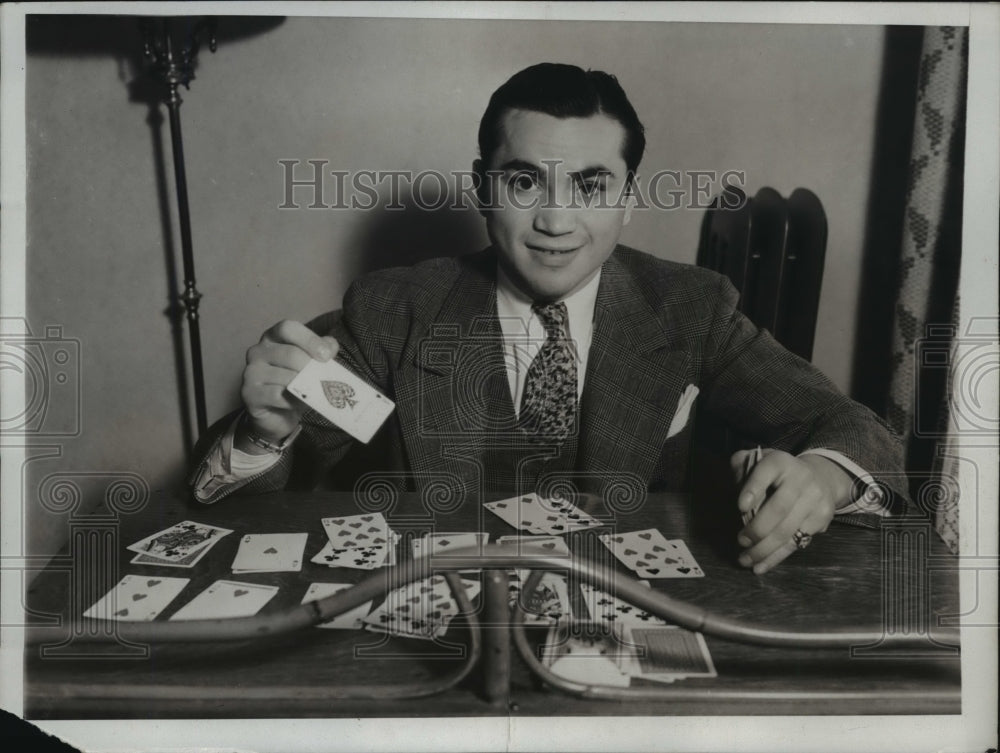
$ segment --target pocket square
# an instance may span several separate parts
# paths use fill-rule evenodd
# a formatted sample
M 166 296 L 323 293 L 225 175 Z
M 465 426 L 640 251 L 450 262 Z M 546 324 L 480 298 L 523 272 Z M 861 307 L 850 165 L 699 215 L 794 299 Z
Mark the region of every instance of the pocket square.
M 699 393 L 699 389 L 695 384 L 690 384 L 686 388 L 679 401 L 669 428 L 667 436 L 668 439 L 680 433 L 686 426 L 689 420 L 692 407 L 696 398 Z

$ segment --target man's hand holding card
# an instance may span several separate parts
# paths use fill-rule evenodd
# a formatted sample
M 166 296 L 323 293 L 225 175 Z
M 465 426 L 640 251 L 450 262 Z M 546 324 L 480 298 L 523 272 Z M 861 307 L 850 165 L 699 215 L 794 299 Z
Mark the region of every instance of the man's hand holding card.
M 278 445 L 298 427 L 308 405 L 336 426 L 366 444 L 394 409 L 394 403 L 335 360 L 339 345 L 333 337 L 320 337 L 298 321 L 282 321 L 263 334 L 259 343 L 248 350 L 241 393 L 249 419 L 248 429 L 236 433 L 235 446 L 242 451 L 259 454 L 262 446 Z M 250 432 L 257 438 L 262 442 L 250 438 Z
M 241 393 L 250 424 L 249 428 L 257 435 L 270 442 L 279 443 L 297 428 L 306 409 L 305 405 L 286 394 L 286 387 L 311 360 L 327 362 L 334 358 L 339 350 L 339 345 L 333 337 L 319 337 L 300 322 L 282 321 L 267 330 L 261 337 L 259 342 L 247 351 Z M 247 438 L 246 431 L 239 431 L 233 444 L 239 450 L 253 454 L 260 454 L 262 450 Z

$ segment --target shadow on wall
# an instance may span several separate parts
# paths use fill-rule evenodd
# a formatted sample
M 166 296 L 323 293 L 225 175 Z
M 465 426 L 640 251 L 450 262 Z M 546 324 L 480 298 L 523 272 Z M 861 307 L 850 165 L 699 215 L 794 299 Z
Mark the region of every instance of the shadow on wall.
M 353 280 L 366 273 L 394 266 L 409 266 L 432 258 L 456 256 L 478 251 L 487 245 L 484 221 L 474 208 L 452 208 L 453 201 L 438 209 L 426 208 L 411 200 L 401 200 L 402 209 L 387 209 L 384 202 L 377 209 L 359 215 L 358 229 L 345 248 L 336 250 L 338 254 L 343 254 L 348 278 Z
M 176 272 L 179 266 L 179 239 L 175 236 L 171 208 L 178 200 L 168 186 L 169 171 L 173 170 L 172 153 L 167 151 L 164 141 L 170 134 L 163 112 L 167 87 L 149 72 L 144 56 L 142 28 L 139 17 L 117 16 L 85 16 L 32 15 L 28 17 L 26 28 L 26 52 L 28 56 L 71 57 L 103 57 L 116 60 L 119 80 L 123 85 L 129 102 L 146 106 L 153 154 L 160 230 L 167 283 L 163 313 L 170 323 L 178 404 L 185 449 L 189 452 L 193 446 L 195 429 L 192 420 L 192 397 L 189 393 L 187 350 L 185 335 L 185 310 L 179 298 L 183 285 Z M 269 31 L 283 23 L 284 17 L 223 17 L 218 20 L 214 36 L 220 46 Z M 196 16 L 172 19 L 171 34 L 177 51 L 201 18 Z M 195 59 L 193 79 L 197 77 L 198 60 L 211 52 L 202 33 L 199 57 Z M 159 21 L 152 16 L 145 21 Z

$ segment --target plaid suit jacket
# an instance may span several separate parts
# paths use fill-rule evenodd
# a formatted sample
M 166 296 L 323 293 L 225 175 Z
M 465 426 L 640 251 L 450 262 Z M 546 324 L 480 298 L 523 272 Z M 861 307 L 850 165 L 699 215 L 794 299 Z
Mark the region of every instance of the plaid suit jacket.
M 662 260 L 620 245 L 603 266 L 575 446 L 576 485 L 595 490 L 617 484 L 639 484 L 654 491 L 683 488 L 692 444 L 692 425 L 698 410 L 713 412 L 740 433 L 767 446 L 795 453 L 817 446 L 838 451 L 874 475 L 887 472 L 892 491 L 902 467 L 901 445 L 890 428 L 872 412 L 844 396 L 809 363 L 793 355 L 736 310 L 738 294 L 726 277 L 704 269 Z M 371 470 L 406 488 L 463 487 L 472 492 L 488 490 L 494 477 L 483 449 L 518 443 L 497 318 L 494 251 L 488 250 L 463 257 L 435 259 L 412 267 L 378 271 L 357 280 L 345 295 L 343 314 L 329 331 L 341 344 L 340 361 L 396 401 L 397 409 L 366 448 L 310 410 L 303 419 L 303 430 L 295 444 L 270 471 L 244 484 L 246 491 L 272 490 L 286 484 L 294 454 L 346 470 L 354 477 Z M 682 394 L 691 384 L 701 390 L 686 427 L 667 436 Z M 202 458 L 222 433 L 227 423 L 219 422 L 199 444 Z M 210 502 L 239 487 L 221 490 Z

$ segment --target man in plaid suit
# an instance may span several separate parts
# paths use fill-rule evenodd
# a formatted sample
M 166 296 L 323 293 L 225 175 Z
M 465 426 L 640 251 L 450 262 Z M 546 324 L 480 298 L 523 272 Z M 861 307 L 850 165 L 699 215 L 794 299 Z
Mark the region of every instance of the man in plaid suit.
M 614 76 L 569 66 L 542 63 L 518 73 L 494 93 L 480 126 L 479 197 L 492 245 L 483 252 L 373 273 L 354 282 L 345 296 L 343 312 L 316 331 L 295 321 L 276 324 L 248 352 L 242 392 L 245 410 L 220 422 L 202 440 L 193 483 L 196 498 L 211 503 L 237 490 L 256 491 L 283 488 L 296 454 L 354 474 L 372 469 L 413 489 L 441 483 L 476 494 L 518 493 L 568 479 L 579 488 L 605 492 L 618 485 L 677 490 L 686 482 L 694 416 L 704 409 L 768 448 L 744 481 L 738 503 L 741 510 L 761 510 L 739 534 L 741 564 L 765 572 L 826 527 L 835 513 L 856 508 L 859 494 L 885 493 L 869 473 L 896 472 L 902 464 L 899 444 L 881 420 L 844 396 L 810 364 L 791 354 L 736 311 L 738 295 L 726 278 L 699 268 L 660 260 L 617 243 L 634 205 L 633 181 L 645 145 L 642 124 Z M 334 357 L 396 402 L 397 409 L 368 446 L 360 445 L 283 389 L 311 358 L 322 361 Z M 743 466 L 745 453 L 735 453 L 733 469 Z

